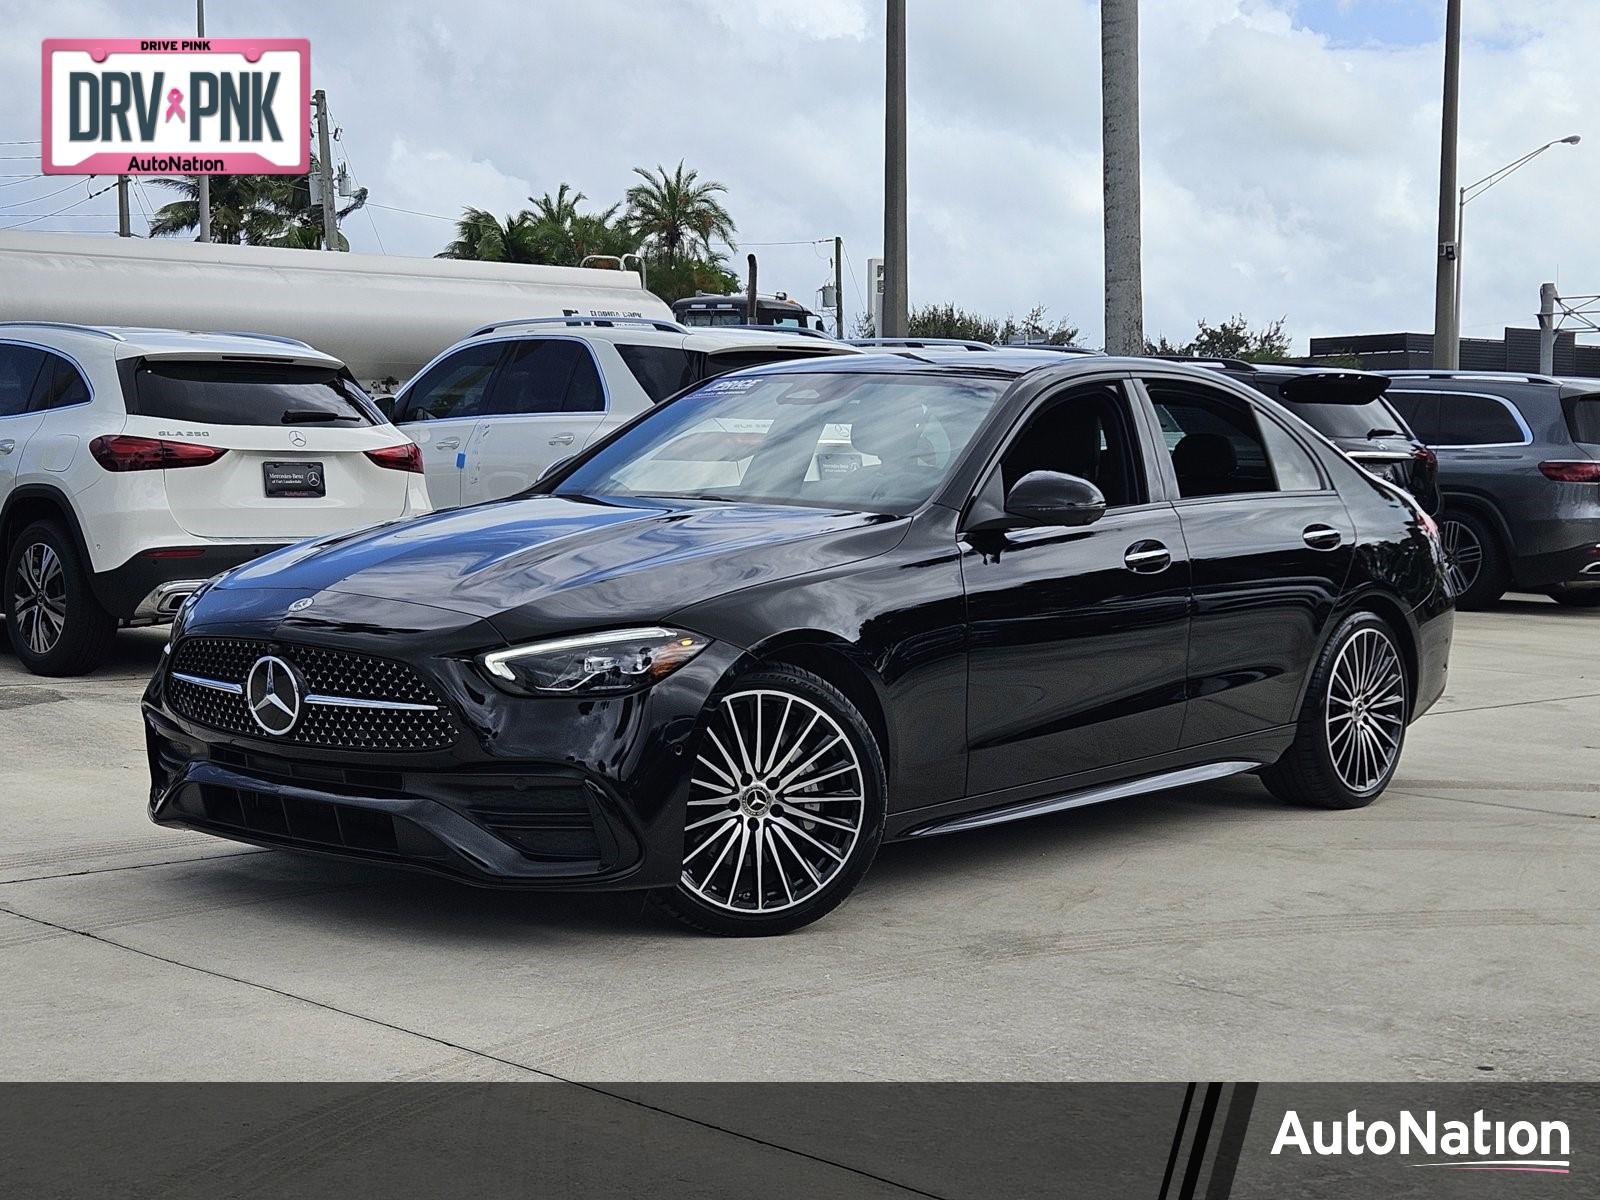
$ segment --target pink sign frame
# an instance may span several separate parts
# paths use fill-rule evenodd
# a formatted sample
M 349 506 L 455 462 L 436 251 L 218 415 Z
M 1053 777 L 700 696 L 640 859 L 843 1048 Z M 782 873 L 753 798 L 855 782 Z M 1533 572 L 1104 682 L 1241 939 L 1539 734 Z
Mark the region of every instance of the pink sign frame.
M 303 38 L 254 38 L 230 39 L 189 37 L 164 39 L 103 38 L 99 39 L 52 38 L 43 40 L 41 52 L 42 168 L 44 174 L 94 175 L 255 174 L 304 175 L 310 170 L 310 42 Z M 103 150 L 73 164 L 58 164 L 52 158 L 52 55 L 59 51 L 86 51 L 96 63 L 102 63 L 112 54 L 154 55 L 191 54 L 241 54 L 247 62 L 256 62 L 268 51 L 290 51 L 300 55 L 300 110 L 296 116 L 300 135 L 300 157 L 296 164 L 278 164 L 252 151 L 144 151 L 143 156 L 169 158 L 191 156 L 222 162 L 222 168 L 210 171 L 128 170 L 128 162 L 136 152 Z

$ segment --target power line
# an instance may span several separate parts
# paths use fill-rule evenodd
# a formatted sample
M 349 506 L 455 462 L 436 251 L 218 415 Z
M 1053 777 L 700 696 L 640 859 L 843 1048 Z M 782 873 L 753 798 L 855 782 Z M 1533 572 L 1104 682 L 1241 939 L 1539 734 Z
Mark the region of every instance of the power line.
M 17 229 L 32 224 L 36 221 L 48 219 L 66 212 L 104 193 L 113 189 L 116 185 L 112 183 L 79 199 L 53 212 L 42 215 L 4 228 Z
M 10 140 L 0 141 L 0 145 L 36 145 L 40 144 L 40 139 L 18 139 L 16 140 Z
M 78 182 L 75 178 L 65 186 L 54 191 L 43 195 L 29 197 L 6 204 L 0 204 L 0 210 L 12 208 L 18 205 L 43 201 L 63 193 L 77 186 Z
M 415 216 L 447 221 L 454 223 L 459 218 L 432 213 L 380 204 L 369 201 L 366 207 L 402 213 Z

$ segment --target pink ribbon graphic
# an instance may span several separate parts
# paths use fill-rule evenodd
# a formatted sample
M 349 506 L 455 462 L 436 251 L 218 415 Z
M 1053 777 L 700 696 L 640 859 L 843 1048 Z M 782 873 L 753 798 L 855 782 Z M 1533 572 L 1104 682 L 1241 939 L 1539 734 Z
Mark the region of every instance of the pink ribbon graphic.
M 174 88 L 168 94 L 169 105 L 163 122 L 169 122 L 175 117 L 181 121 L 187 120 L 182 106 L 183 94 L 180 89 Z

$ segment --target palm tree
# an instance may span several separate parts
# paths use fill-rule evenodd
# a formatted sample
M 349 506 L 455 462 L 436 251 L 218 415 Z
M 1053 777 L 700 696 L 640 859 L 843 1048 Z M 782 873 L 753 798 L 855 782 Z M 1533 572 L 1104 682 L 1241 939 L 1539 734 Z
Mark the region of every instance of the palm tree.
M 540 198 L 527 197 L 534 206 L 532 211 L 535 218 L 555 226 L 568 226 L 578 215 L 578 204 L 588 199 L 583 192 L 571 189 L 567 183 L 562 182 L 554 198 L 547 192 Z
M 486 210 L 467 207 L 458 221 L 456 238 L 435 257 L 487 261 L 532 263 L 542 261 L 534 222 L 529 211 L 507 215 L 503 223 Z
M 732 246 L 736 225 L 716 195 L 726 193 L 726 186 L 712 180 L 700 181 L 696 170 L 686 168 L 682 160 L 670 175 L 662 165 L 652 172 L 642 167 L 633 170 L 644 182 L 627 190 L 627 223 L 638 240 L 651 239 L 662 261 L 670 265 L 686 254 L 712 261 L 717 255 L 712 243 L 716 240 Z
M 261 175 L 213 176 L 210 186 L 212 241 L 231 243 L 317 249 L 323 242 L 322 206 L 311 202 L 309 176 Z M 194 176 L 158 177 L 151 182 L 179 193 L 183 198 L 160 207 L 151 223 L 150 236 L 181 236 L 199 228 L 198 177 Z M 335 210 L 336 225 L 367 202 L 368 190 L 361 187 L 348 204 Z M 340 249 L 348 249 L 348 240 L 336 233 Z M 310 170 L 319 170 L 315 158 Z

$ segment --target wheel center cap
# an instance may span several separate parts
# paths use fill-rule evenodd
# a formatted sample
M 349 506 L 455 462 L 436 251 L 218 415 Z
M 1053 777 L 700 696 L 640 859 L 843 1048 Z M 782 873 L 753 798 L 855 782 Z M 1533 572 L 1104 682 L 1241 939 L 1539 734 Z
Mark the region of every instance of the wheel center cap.
M 741 798 L 742 807 L 748 815 L 757 816 L 764 815 L 770 808 L 774 799 L 770 791 L 760 785 L 753 785 L 746 789 Z

